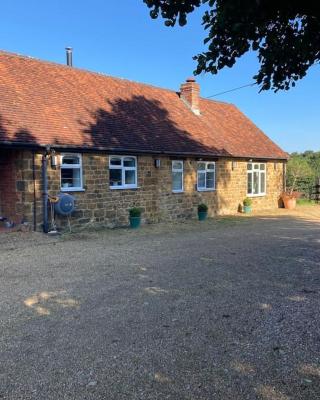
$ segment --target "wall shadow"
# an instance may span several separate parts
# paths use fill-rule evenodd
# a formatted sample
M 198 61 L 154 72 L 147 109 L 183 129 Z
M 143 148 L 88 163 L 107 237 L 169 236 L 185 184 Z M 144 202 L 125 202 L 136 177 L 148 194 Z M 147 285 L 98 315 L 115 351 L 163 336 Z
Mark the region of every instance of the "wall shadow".
M 22 148 L 16 148 L 0 144 L 0 173 L 1 177 L 0 182 L 0 216 L 15 223 L 19 223 L 23 221 L 27 221 L 31 222 L 30 215 L 26 219 L 26 213 L 31 213 L 27 210 L 26 199 L 27 185 L 26 181 L 30 181 L 30 165 L 28 165 L 24 155 L 26 149 Z M 22 128 L 16 131 L 13 137 L 9 135 L 5 126 L 10 126 L 10 121 L 6 120 L 0 115 L 0 141 L 5 142 L 36 143 L 36 139 L 29 130 Z M 33 202 L 33 209 L 35 206 L 35 202 Z

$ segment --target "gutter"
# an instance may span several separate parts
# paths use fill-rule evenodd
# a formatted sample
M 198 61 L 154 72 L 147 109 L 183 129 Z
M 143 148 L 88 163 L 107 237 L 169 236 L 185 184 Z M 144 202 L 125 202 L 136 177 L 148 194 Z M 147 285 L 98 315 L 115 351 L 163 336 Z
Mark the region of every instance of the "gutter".
M 249 159 L 262 160 L 287 161 L 290 157 L 276 157 L 247 155 L 225 154 L 216 154 L 212 152 L 205 152 L 201 153 L 191 152 L 157 151 L 151 150 L 131 149 L 123 148 L 111 148 L 99 146 L 92 146 L 88 147 L 84 146 L 56 145 L 40 144 L 36 144 L 24 142 L 13 142 L 5 141 L 0 143 L 0 147 L 21 148 L 33 150 L 44 150 L 48 149 L 48 146 L 56 150 L 60 150 L 74 152 L 82 152 L 93 153 L 102 152 L 111 154 L 146 155 L 160 155 L 193 157 L 228 158 L 232 158 L 248 160 Z

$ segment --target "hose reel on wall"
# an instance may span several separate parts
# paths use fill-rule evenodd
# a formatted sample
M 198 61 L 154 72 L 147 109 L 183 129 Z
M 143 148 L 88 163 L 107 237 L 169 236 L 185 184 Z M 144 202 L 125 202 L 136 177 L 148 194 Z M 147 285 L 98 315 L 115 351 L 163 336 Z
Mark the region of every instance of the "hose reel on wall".
M 75 198 L 69 194 L 65 193 L 61 193 L 56 196 L 57 199 L 59 199 L 55 202 L 54 207 L 55 213 L 62 216 L 69 216 L 75 209 Z
M 57 233 L 57 229 L 55 219 L 55 214 L 62 216 L 66 216 L 68 219 L 69 230 L 71 231 L 70 219 L 69 218 L 72 213 L 75 209 L 75 198 L 69 194 L 65 193 L 60 193 L 56 196 L 49 196 L 50 207 L 51 211 L 51 221 L 52 229 L 51 233 Z

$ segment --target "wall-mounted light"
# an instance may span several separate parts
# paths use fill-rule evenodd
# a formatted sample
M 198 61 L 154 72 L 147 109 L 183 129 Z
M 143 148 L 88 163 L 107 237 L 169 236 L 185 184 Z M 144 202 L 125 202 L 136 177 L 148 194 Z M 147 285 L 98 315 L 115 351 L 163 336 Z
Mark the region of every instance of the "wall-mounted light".
M 154 163 L 155 168 L 160 168 L 161 166 L 161 160 L 160 159 L 156 159 L 155 158 Z
M 55 150 L 51 149 L 50 154 L 50 164 L 52 169 L 56 169 L 57 165 L 57 157 L 55 153 Z

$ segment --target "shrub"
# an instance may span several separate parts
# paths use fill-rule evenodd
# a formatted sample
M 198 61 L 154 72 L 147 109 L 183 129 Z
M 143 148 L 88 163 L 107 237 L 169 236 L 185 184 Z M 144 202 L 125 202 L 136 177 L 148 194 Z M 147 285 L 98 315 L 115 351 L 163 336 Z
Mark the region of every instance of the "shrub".
M 294 154 L 289 160 L 287 164 L 287 192 L 290 196 L 294 197 L 292 192 L 299 191 L 304 192 L 306 196 L 310 196 L 313 190 L 315 183 L 315 171 L 311 167 L 307 159 Z
M 140 217 L 141 215 L 141 209 L 136 207 L 132 207 L 134 208 L 129 209 L 129 213 L 130 217 Z
M 198 212 L 206 212 L 208 211 L 208 207 L 207 205 L 202 203 L 203 204 L 199 204 L 198 207 Z
M 251 206 L 252 204 L 252 199 L 247 197 L 243 200 L 243 205 L 246 206 Z

